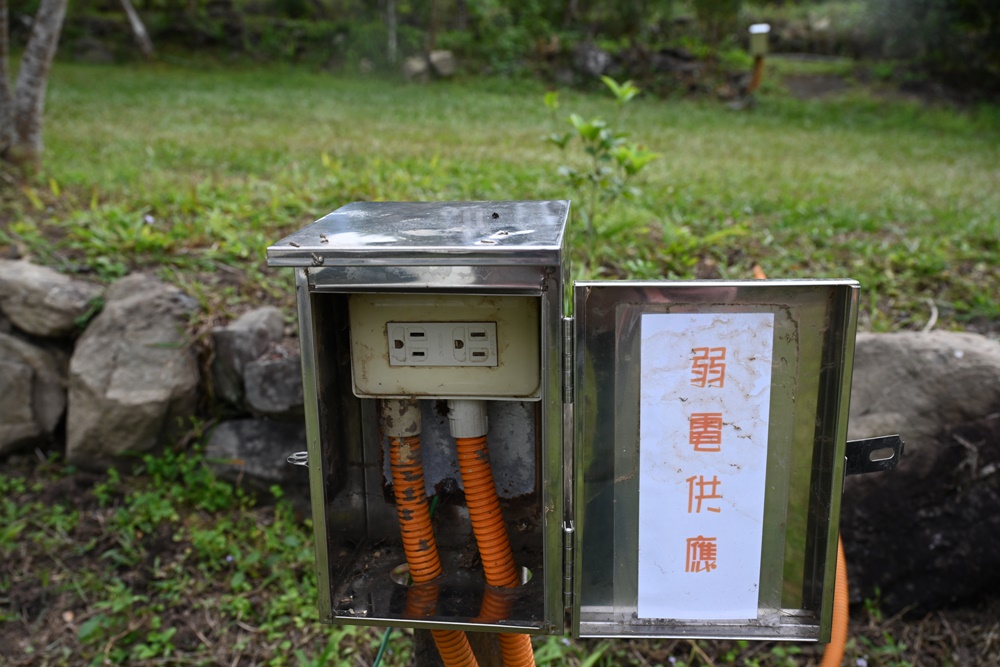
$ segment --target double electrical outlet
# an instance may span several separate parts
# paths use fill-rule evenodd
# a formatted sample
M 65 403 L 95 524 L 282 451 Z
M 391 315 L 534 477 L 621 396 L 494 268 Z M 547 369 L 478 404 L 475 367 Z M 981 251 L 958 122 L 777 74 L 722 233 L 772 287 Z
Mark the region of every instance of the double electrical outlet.
M 539 298 L 530 296 L 454 295 L 411 293 L 372 294 L 351 294 L 349 303 L 352 373 L 355 395 L 367 398 L 478 398 L 508 400 L 537 400 L 541 394 L 541 360 L 539 312 Z
M 387 324 L 389 362 L 391 366 L 497 366 L 496 322 L 391 322 Z

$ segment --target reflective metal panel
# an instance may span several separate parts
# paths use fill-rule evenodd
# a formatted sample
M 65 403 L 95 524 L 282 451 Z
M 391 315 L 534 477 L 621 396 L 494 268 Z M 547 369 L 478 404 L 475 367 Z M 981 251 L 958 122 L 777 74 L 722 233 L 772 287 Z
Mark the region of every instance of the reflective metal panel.
M 506 201 L 502 202 L 356 202 L 342 207 L 269 247 L 267 253 L 269 265 L 318 267 L 340 265 L 367 265 L 390 266 L 433 264 L 548 264 L 558 266 L 569 207 L 569 201 Z
M 582 636 L 623 636 L 777 638 L 827 641 L 843 470 L 847 410 L 855 333 L 858 284 L 852 281 L 663 282 L 576 283 L 575 290 L 574 488 L 575 492 L 574 632 Z M 657 541 L 640 537 L 640 480 L 650 474 L 640 467 L 640 394 L 643 369 L 653 361 L 642 356 L 642 316 L 649 314 L 757 314 L 744 320 L 771 322 L 769 418 L 766 428 L 766 480 L 759 545 L 743 545 L 760 558 L 756 612 L 752 618 L 726 619 L 704 612 L 676 613 L 683 618 L 640 618 L 639 597 L 646 599 L 648 609 L 663 608 L 640 589 L 639 546 L 652 547 Z M 683 501 L 675 506 L 665 502 L 662 509 L 663 533 L 668 534 L 672 518 L 692 508 Z M 681 595 L 679 579 L 666 577 L 657 595 Z M 675 577 L 713 575 L 694 566 L 687 575 L 683 567 Z
M 306 269 L 311 290 L 319 292 L 332 292 L 349 290 L 353 292 L 379 292 L 401 290 L 430 290 L 441 293 L 464 292 L 475 289 L 485 292 L 496 292 L 526 294 L 539 294 L 545 283 L 555 272 L 547 267 L 535 265 L 484 265 L 413 266 L 393 267 L 361 265 Z

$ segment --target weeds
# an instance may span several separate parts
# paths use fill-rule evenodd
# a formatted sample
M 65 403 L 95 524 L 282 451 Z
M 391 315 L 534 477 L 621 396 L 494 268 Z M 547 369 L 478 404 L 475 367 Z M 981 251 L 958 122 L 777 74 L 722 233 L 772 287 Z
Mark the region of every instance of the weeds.
M 551 133 L 545 140 L 565 152 L 568 146 L 579 144 L 581 152 L 587 156 L 587 166 L 582 169 L 569 165 L 560 166 L 558 172 L 569 189 L 580 196 L 583 203 L 577 210 L 587 232 L 588 240 L 592 243 L 596 234 L 595 220 L 601 212 L 603 218 L 619 197 L 636 198 L 641 193 L 631 182 L 650 163 L 662 157 L 630 139 L 628 133 L 612 128 L 603 118 L 586 119 L 573 112 L 568 119 L 573 131 Z M 630 80 L 620 84 L 605 75 L 602 80 L 613 95 L 619 110 L 640 93 Z M 548 92 L 544 99 L 545 106 L 555 114 L 559 108 L 558 93 Z
M 319 624 L 310 522 L 298 519 L 289 501 L 280 498 L 273 506 L 260 506 L 240 489 L 215 478 L 199 454 L 167 454 L 162 457 L 144 457 L 137 477 L 124 478 L 113 470 L 102 476 L 71 474 L 67 476 L 36 470 L 24 476 L 0 474 L 0 582 L 7 593 L 0 595 L 0 645 L 15 664 L 229 664 L 242 653 L 268 665 L 315 664 L 335 653 L 341 660 L 324 664 L 355 664 L 355 659 L 370 659 L 377 641 L 375 633 L 353 628 L 328 628 Z M 409 654 L 401 633 L 391 645 L 396 656 Z M 50 601 L 40 610 L 32 601 L 40 590 Z M 65 494 L 82 482 L 87 490 Z M 53 623 L 48 614 L 56 614 L 60 621 Z M 27 570 L 18 563 L 35 563 Z
M 274 505 L 259 505 L 252 496 L 214 477 L 198 452 L 144 458 L 139 476 L 125 478 L 113 470 L 101 475 L 74 471 L 54 462 L 11 461 L 0 477 L 0 645 L 8 664 L 22 667 L 41 665 L 169 664 L 174 665 L 232 664 L 243 660 L 264 665 L 370 665 L 381 643 L 383 630 L 319 624 L 311 526 L 276 489 Z M 551 635 L 534 639 L 537 664 L 582 667 L 737 665 L 744 667 L 783 667 L 818 664 L 821 646 L 780 642 L 680 640 L 578 640 Z M 953 617 L 950 623 L 931 617 L 909 625 L 882 615 L 877 600 L 868 600 L 854 617 L 847 653 L 848 664 L 872 667 L 906 667 L 917 664 L 996 664 L 1000 647 L 993 639 L 1000 628 L 991 614 L 989 628 Z M 393 632 L 382 665 L 394 667 L 411 664 L 412 632 Z

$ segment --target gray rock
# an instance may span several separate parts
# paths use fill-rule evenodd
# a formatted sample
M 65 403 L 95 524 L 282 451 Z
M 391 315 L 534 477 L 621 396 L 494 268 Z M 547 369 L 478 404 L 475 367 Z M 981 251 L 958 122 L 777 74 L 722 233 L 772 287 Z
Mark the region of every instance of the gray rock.
M 429 80 L 430 71 L 427 59 L 421 56 L 414 56 L 404 59 L 402 66 L 402 73 L 407 81 L 424 83 Z
M 933 332 L 929 333 L 858 334 L 851 400 L 849 439 L 900 432 L 906 444 L 906 468 L 914 473 L 927 474 L 933 470 L 936 438 L 944 431 L 1000 410 L 1000 344 L 976 333 Z
M 73 57 L 74 61 L 93 64 L 115 64 L 115 55 L 109 47 L 99 40 L 93 37 L 84 37 L 74 41 L 72 45 Z
M 58 337 L 73 333 L 77 320 L 90 312 L 94 301 L 100 298 L 104 290 L 101 286 L 73 279 L 47 267 L 39 266 L 23 260 L 0 260 L 0 308 L 16 327 L 30 334 L 46 337 Z
M 246 365 L 244 376 L 247 404 L 256 415 L 280 419 L 297 419 L 303 415 L 303 394 L 300 356 L 296 353 L 289 356 L 275 359 L 267 358 L 254 361 Z
M 457 68 L 457 61 L 453 53 L 447 50 L 434 50 L 429 53 L 428 57 L 428 61 L 435 75 L 440 78 L 449 78 L 455 75 Z
M 574 49 L 573 60 L 574 66 L 577 71 L 585 75 L 592 77 L 599 77 L 605 74 L 612 63 L 612 57 L 610 54 L 591 42 L 582 42 Z
M 212 333 L 214 356 L 211 367 L 214 392 L 216 396 L 236 405 L 241 402 L 244 394 L 243 372 L 246 365 L 262 356 L 268 349 L 271 344 L 280 342 L 283 338 L 284 322 L 282 312 L 276 308 L 268 306 L 248 312 L 227 326 L 214 329 Z
M 1000 587 L 1000 438 L 1000 343 L 975 334 L 932 332 L 858 336 L 849 434 L 853 438 L 901 432 L 906 443 L 906 452 L 898 467 L 890 472 L 850 477 L 846 481 L 841 523 L 850 575 L 852 601 L 878 597 L 884 612 L 922 614 L 958 602 L 971 602 L 985 591 Z
M 306 468 L 287 463 L 287 458 L 290 454 L 306 450 L 306 438 L 304 422 L 279 422 L 255 419 L 243 419 L 223 422 L 212 431 L 205 454 L 211 466 L 219 476 L 232 481 L 247 480 L 257 487 L 265 489 L 274 484 L 280 485 L 287 490 L 304 495 L 308 493 L 308 479 Z
M 106 306 L 77 342 L 70 364 L 69 407 L 67 425 L 67 458 L 70 463 L 91 468 L 104 467 L 126 452 L 146 452 L 166 443 L 179 432 L 196 409 L 199 383 L 197 356 L 185 332 L 188 319 L 196 308 L 195 302 L 176 288 L 148 275 L 134 274 L 115 283 L 108 289 Z
M 8 334 L 0 333 L 0 455 L 5 455 L 24 445 L 52 436 L 64 414 L 66 405 L 65 369 L 52 353 Z

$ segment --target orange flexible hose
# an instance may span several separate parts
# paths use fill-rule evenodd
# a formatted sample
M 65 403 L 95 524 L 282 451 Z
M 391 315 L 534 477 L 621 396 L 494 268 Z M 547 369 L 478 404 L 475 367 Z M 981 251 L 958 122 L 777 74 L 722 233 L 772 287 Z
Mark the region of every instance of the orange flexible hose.
M 433 533 L 429 509 L 425 491 L 423 470 L 420 455 L 420 440 L 418 436 L 402 438 L 390 438 L 390 459 L 397 513 L 410 576 L 415 584 L 427 583 L 441 575 L 442 569 Z
M 520 583 L 502 514 L 490 464 L 485 435 L 474 438 L 456 438 L 459 466 L 473 530 L 479 549 L 487 584 L 496 587 L 516 587 Z
M 430 615 L 436 606 L 437 586 L 419 586 L 437 578 L 443 572 L 433 532 L 425 488 L 419 436 L 403 438 L 389 437 L 390 460 L 396 504 L 403 544 L 411 578 L 414 585 L 408 593 L 407 606 L 418 615 Z M 464 632 L 458 631 L 433 630 L 432 635 L 445 667 L 478 667 L 478 663 Z
M 849 600 L 848 577 L 846 559 L 842 540 L 838 539 L 838 548 L 831 639 L 824 652 L 820 667 L 839 667 L 842 663 L 847 640 L 849 616 Z
M 525 634 L 505 634 L 499 634 L 498 638 L 501 648 L 501 656 L 505 667 L 534 667 L 535 663 L 530 636 Z
M 453 665 L 465 667 L 477 667 L 477 662 L 467 638 L 464 632 L 456 630 L 434 630 L 430 632 L 445 665 Z M 407 589 L 406 603 L 404 614 L 409 617 L 428 617 L 433 615 L 437 606 L 439 588 L 436 583 L 413 584 Z
M 502 514 L 491 468 L 485 436 L 468 438 L 456 438 L 459 465 L 471 522 L 480 553 L 487 585 L 500 588 L 511 588 L 521 585 Z M 535 665 L 530 637 L 524 634 L 504 634 L 499 636 L 504 667 L 531 667 Z
M 487 585 L 484 589 L 479 616 L 475 620 L 479 622 L 488 622 L 493 623 L 508 618 L 513 599 L 509 593 L 503 589 Z M 522 634 L 501 634 L 498 638 L 501 650 L 501 655 L 504 665 L 534 665 L 533 650 L 529 636 Z

